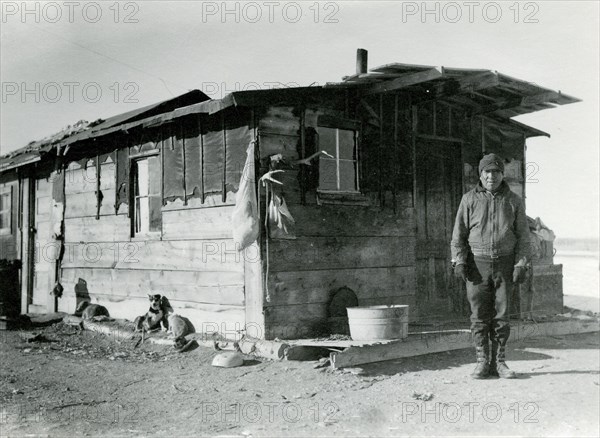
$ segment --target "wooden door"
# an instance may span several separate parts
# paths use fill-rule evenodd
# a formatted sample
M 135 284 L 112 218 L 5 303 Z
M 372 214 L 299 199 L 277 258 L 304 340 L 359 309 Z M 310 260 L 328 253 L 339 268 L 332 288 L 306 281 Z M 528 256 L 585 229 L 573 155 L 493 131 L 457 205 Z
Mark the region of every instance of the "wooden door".
M 55 275 L 55 265 L 52 259 L 56 249 L 55 243 L 51 237 L 52 183 L 49 178 L 40 178 L 35 180 L 34 196 L 32 196 L 32 213 L 33 225 L 30 229 L 30 233 L 33 233 L 32 240 L 33 244 L 32 283 L 31 297 L 27 312 L 38 313 L 53 312 L 48 307 L 54 300 L 50 293 Z
M 419 139 L 416 146 L 416 206 L 417 228 L 417 304 L 422 318 L 447 319 L 464 313 L 464 298 L 461 286 L 453 277 L 450 261 L 450 244 L 455 217 L 462 194 L 461 145 L 457 142 L 439 140 Z

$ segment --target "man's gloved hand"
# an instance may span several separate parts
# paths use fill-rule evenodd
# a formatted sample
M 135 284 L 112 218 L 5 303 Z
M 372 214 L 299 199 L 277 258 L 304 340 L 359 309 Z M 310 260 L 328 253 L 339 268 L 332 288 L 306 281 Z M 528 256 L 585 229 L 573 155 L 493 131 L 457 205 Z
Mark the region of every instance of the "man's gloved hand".
M 460 264 L 455 265 L 454 270 L 454 274 L 456 278 L 460 279 L 464 282 L 466 283 L 467 281 L 467 275 L 466 264 L 462 263 Z
M 526 277 L 526 270 L 525 266 L 516 266 L 514 267 L 513 276 L 513 283 L 518 284 L 522 283 L 525 281 Z
M 495 289 L 499 289 L 502 284 L 502 277 L 500 273 L 496 273 L 496 274 L 493 279 Z

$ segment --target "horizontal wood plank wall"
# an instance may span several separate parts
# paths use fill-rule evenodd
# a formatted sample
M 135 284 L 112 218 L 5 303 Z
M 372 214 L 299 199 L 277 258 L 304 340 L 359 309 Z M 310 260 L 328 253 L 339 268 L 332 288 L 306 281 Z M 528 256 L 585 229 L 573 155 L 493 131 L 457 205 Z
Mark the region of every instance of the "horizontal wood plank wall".
M 284 240 L 270 239 L 268 253 L 262 256 L 268 260 L 268 294 L 270 301 L 265 301 L 265 330 L 267 339 L 308 337 L 326 333 L 328 329 L 328 305 L 334 293 L 342 287 L 350 288 L 357 296 L 360 305 L 399 304 L 415 305 L 415 226 L 414 209 L 404 204 L 394 212 L 391 208 L 382 209 L 374 204 L 369 207 L 354 205 L 317 205 L 315 190 L 306 192 L 306 205 L 301 205 L 301 188 L 299 182 L 299 170 L 297 167 L 276 175 L 277 179 L 283 182 L 282 193 L 295 220 L 296 240 Z M 299 158 L 299 137 L 300 118 L 289 108 L 271 108 L 260 121 L 261 130 L 260 143 L 261 159 L 280 152 L 289 163 Z M 315 127 L 318 111 L 306 110 L 306 127 Z M 314 160 L 312 166 L 318 166 L 318 160 Z M 410 197 L 409 190 L 404 197 Z
M 243 330 L 245 322 L 244 264 L 247 259 L 256 260 L 260 255 L 251 251 L 237 252 L 231 237 L 231 217 L 236 193 L 228 192 L 224 203 L 221 194 L 208 194 L 205 199 L 190 198 L 186 206 L 180 198 L 162 207 L 162 238 L 158 240 L 142 240 L 130 237 L 130 220 L 127 214 L 127 205 L 122 205 L 115 215 L 115 165 L 110 159 L 101 165 L 100 186 L 103 196 L 100 212 L 100 219 L 96 220 L 96 170 L 92 159 L 84 170 L 78 163 L 70 163 L 65 175 L 66 210 L 65 215 L 65 250 L 62 263 L 62 283 L 66 291 L 60 302 L 60 310 L 73 313 L 78 302 L 86 300 L 106 306 L 112 316 L 132 320 L 148 310 L 148 293 L 160 293 L 168 297 L 176 313 L 189 318 L 197 330 L 211 333 L 217 331 L 229 334 Z
M 173 210 L 163 212 L 163 239 L 168 240 L 212 239 L 217 238 L 225 239 L 231 237 L 231 215 L 235 206 L 224 206 L 216 208 L 204 208 L 200 211 L 193 213 L 193 209 Z

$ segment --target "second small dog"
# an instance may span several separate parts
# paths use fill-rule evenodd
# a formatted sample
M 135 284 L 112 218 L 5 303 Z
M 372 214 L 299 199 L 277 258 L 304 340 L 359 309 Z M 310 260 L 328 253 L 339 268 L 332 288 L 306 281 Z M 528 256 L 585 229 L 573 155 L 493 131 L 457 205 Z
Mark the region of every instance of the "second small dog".
M 176 314 L 172 314 L 168 317 L 169 327 L 169 331 L 174 337 L 174 345 L 176 349 L 182 350 L 188 343 L 188 342 L 185 336 L 195 332 L 195 329 L 190 321 L 186 318 Z
M 75 314 L 76 316 L 80 316 L 84 320 L 88 320 L 98 316 L 103 316 L 108 317 L 110 316 L 108 310 L 104 306 L 96 304 L 92 304 L 87 301 L 82 301 L 77 307 Z

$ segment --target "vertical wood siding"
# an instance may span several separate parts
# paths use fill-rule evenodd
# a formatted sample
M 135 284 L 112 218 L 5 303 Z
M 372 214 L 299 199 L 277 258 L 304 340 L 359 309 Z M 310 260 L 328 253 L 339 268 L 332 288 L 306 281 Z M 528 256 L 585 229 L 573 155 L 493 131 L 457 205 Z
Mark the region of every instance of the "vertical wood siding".
M 299 170 L 297 166 L 275 176 L 284 183 L 280 189 L 296 222 L 296 240 L 284 240 L 270 239 L 268 252 L 263 255 L 264 263 L 268 263 L 268 294 L 270 301 L 265 302 L 265 315 L 266 337 L 295 338 L 320 334 L 328 331 L 328 303 L 339 288 L 348 287 L 356 293 L 360 305 L 393 304 L 415 304 L 415 230 L 414 212 L 410 205 L 411 187 L 403 187 L 398 195 L 398 207 L 395 213 L 391 203 L 383 210 L 378 198 L 370 193 L 366 194 L 372 205 L 368 207 L 356 205 L 317 205 L 316 190 L 306 190 L 305 205 L 302 204 Z M 300 151 L 300 117 L 292 108 L 271 107 L 261 119 L 260 154 L 263 159 L 279 152 L 288 163 L 298 160 Z M 381 175 L 385 182 L 381 192 L 390 193 L 393 186 L 393 167 L 386 165 Z M 315 128 L 319 112 L 306 110 L 306 128 Z M 370 155 L 364 148 L 380 147 L 378 141 L 362 143 L 361 154 Z M 385 135 L 386 150 L 393 146 L 394 136 Z M 389 118 L 385 123 L 393 132 L 394 120 Z M 375 179 L 379 179 L 379 173 L 375 172 Z M 318 159 L 312 165 L 318 167 Z

